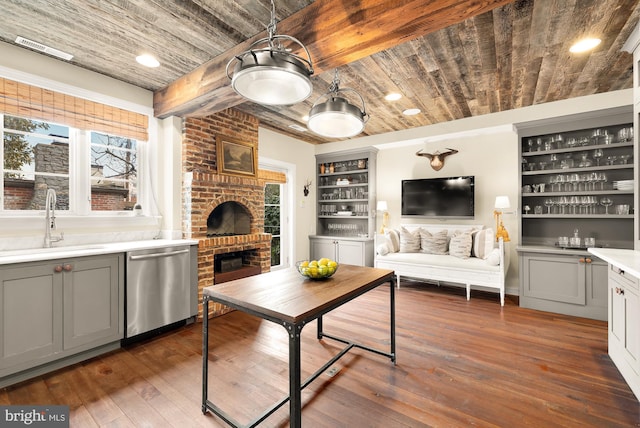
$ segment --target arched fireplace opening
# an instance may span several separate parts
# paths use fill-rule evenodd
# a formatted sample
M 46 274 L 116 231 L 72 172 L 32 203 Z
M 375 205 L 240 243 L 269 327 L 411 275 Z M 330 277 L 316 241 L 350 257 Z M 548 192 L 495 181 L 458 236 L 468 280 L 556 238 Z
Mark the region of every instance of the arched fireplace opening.
M 233 201 L 228 201 L 217 206 L 209 215 L 207 221 L 207 237 L 240 235 L 249 234 L 251 230 L 251 216 L 248 210 L 242 205 Z

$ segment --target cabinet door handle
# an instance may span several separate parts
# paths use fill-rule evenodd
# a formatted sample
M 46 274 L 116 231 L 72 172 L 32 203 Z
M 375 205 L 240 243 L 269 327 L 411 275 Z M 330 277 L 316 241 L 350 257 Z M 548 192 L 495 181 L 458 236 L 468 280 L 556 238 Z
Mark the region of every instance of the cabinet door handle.
M 62 272 L 63 268 L 61 265 L 57 265 L 54 267 L 54 271 L 57 273 Z
M 617 287 L 615 288 L 616 294 L 620 295 L 624 295 L 624 289 L 620 288 L 621 287 Z
M 579 257 L 579 262 L 582 263 L 586 262 L 585 261 L 585 258 L 581 257 L 580 259 Z
M 590 258 L 586 258 L 585 261 L 587 263 L 592 263 L 592 259 Z
M 71 271 L 72 269 L 72 265 L 68 264 L 66 264 L 63 266 L 63 270 L 66 271 Z

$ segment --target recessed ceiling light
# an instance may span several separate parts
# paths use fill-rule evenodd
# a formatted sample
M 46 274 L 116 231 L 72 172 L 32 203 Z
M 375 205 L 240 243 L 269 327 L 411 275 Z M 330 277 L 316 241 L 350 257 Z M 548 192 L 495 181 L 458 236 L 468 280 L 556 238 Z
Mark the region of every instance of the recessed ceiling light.
M 417 108 L 410 108 L 412 109 L 407 109 L 403 111 L 403 114 L 408 116 L 420 114 L 421 110 Z
M 388 101 L 395 101 L 400 99 L 401 97 L 402 99 L 402 95 L 398 93 L 393 92 L 386 95 L 385 98 Z
M 151 55 L 147 54 L 143 54 L 136 57 L 136 61 L 140 64 L 147 67 L 154 68 L 159 66 L 160 64 L 158 60 Z
M 587 51 L 593 49 L 601 43 L 601 39 L 595 38 L 586 38 L 577 42 L 569 48 L 570 52 L 574 53 L 578 53 Z

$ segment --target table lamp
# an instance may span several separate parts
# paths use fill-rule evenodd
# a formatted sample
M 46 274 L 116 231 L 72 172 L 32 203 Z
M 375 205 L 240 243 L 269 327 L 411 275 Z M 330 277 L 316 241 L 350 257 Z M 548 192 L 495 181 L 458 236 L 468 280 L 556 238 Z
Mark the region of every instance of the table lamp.
M 384 230 L 387 226 L 388 218 L 389 220 L 388 206 L 386 201 L 378 201 L 377 204 L 377 211 L 382 211 L 383 213 L 383 219 L 382 224 L 380 230 L 380 234 L 384 234 Z
M 497 196 L 495 200 L 494 211 L 494 215 L 496 219 L 496 240 L 497 242 L 501 237 L 505 243 L 510 241 L 509 235 L 502 222 L 502 218 L 503 210 L 510 208 L 510 202 L 508 196 Z

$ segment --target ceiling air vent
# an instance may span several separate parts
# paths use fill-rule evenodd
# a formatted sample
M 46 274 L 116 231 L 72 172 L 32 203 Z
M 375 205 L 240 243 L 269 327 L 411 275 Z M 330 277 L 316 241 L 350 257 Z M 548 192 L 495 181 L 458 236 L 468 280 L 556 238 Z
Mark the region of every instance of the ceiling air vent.
M 31 49 L 45 53 L 62 59 L 69 61 L 73 58 L 73 55 L 64 52 L 50 47 L 34 41 L 18 36 L 15 41 L 19 45 L 27 47 Z

